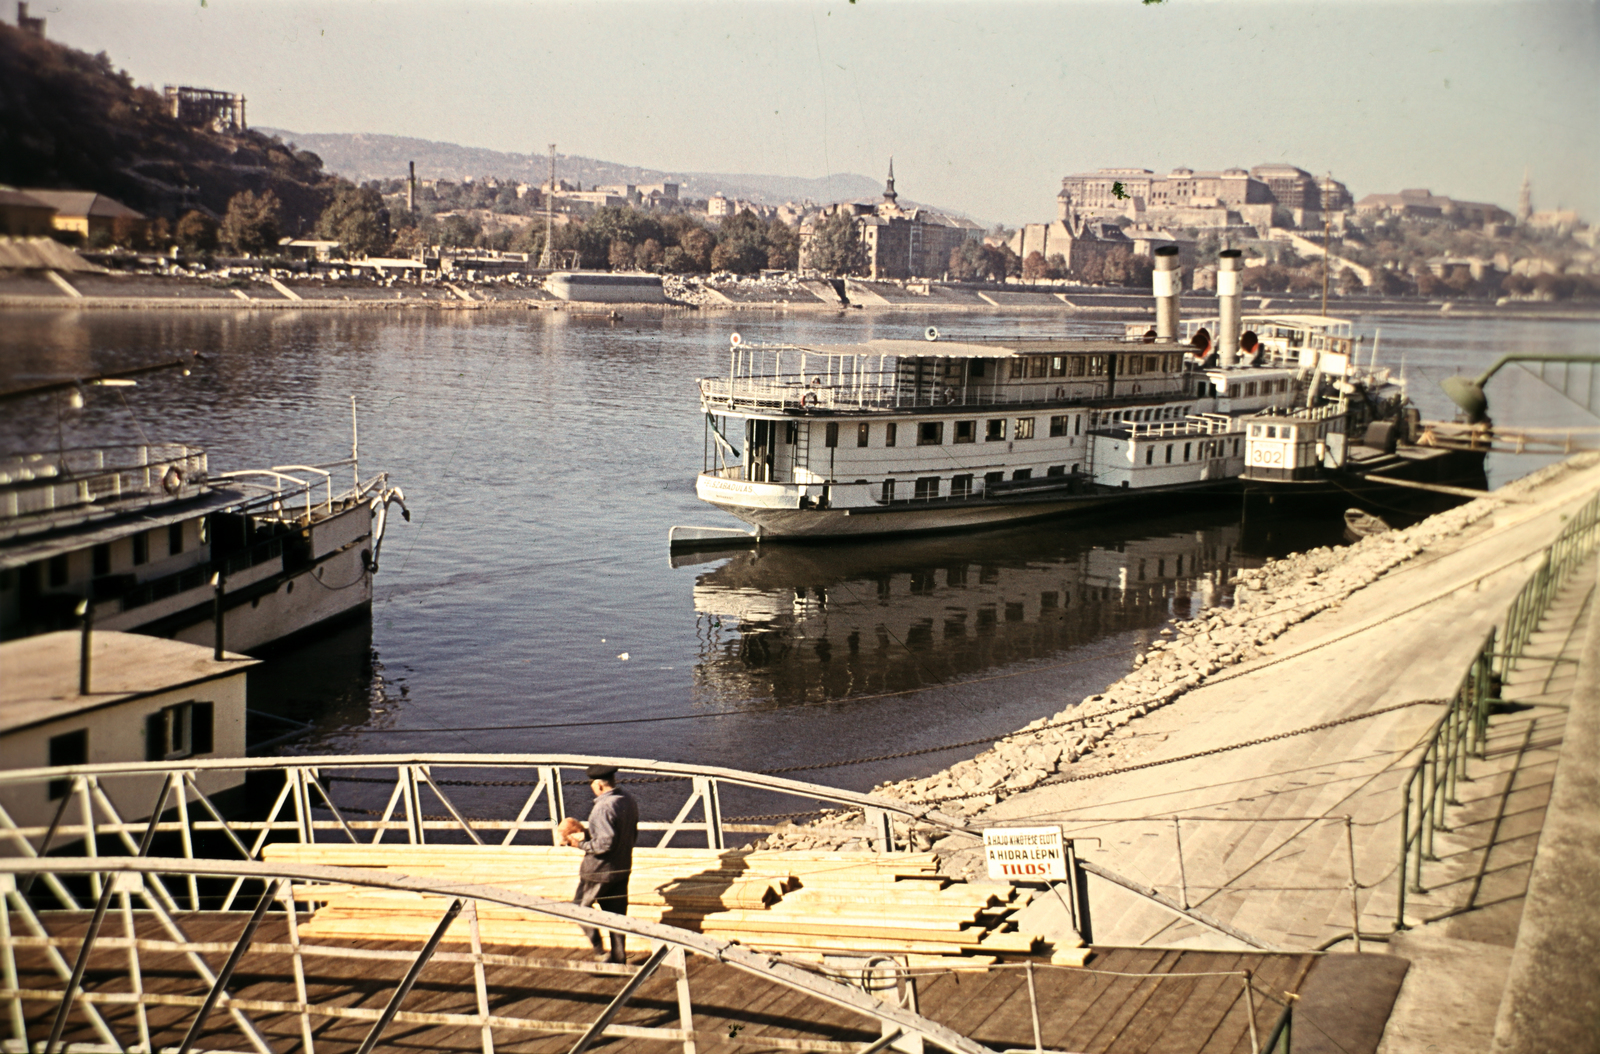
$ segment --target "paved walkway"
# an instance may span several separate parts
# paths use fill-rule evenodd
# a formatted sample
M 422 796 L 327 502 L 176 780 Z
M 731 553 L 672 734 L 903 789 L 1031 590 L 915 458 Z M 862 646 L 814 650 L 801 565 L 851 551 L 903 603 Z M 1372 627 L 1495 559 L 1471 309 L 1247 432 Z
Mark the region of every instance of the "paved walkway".
M 1141 771 L 1034 789 L 1003 801 L 982 817 L 988 821 L 1061 823 L 1093 862 L 1171 895 L 1275 948 L 1310 949 L 1337 944 L 1351 933 L 1350 847 L 1353 843 L 1361 933 L 1386 937 L 1397 924 L 1400 788 L 1442 707 L 1431 702 L 1452 695 L 1491 626 L 1498 622 L 1568 514 L 1600 487 L 1600 466 L 1561 475 L 1317 617 L 1279 637 L 1270 658 L 1219 675 L 1181 700 L 1118 731 L 1093 764 L 1113 769 L 1137 762 L 1180 757 L 1345 718 L 1358 719 L 1314 732 Z M 1439 861 L 1424 868 L 1425 892 L 1406 899 L 1407 925 L 1455 912 L 1447 937 L 1510 948 L 1561 725 L 1560 709 L 1537 706 L 1495 718 L 1487 762 L 1475 765 L 1449 832 L 1436 841 Z M 1239 943 L 1097 878 L 1091 885 L 1095 941 L 1104 944 L 1237 948 Z M 1530 651 L 1577 648 L 1587 607 L 1570 589 Z M 1544 663 L 1520 669 L 1509 690 L 1534 703 L 1562 690 L 1573 663 Z M 1052 935 L 1067 925 L 1058 906 L 1041 897 L 1026 924 Z M 1358 715 L 1401 706 L 1369 720 Z

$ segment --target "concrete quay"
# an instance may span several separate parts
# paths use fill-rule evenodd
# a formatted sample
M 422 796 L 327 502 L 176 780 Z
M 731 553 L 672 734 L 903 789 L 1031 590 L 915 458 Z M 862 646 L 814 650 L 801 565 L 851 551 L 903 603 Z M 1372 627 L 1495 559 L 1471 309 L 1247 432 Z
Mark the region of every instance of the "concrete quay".
M 1595 760 L 1600 733 L 1600 618 L 1592 617 L 1600 559 L 1593 556 L 1567 581 L 1502 686 L 1482 758 L 1472 757 L 1416 886 L 1401 893 L 1402 791 L 1450 697 L 1567 518 L 1600 489 L 1600 457 L 1583 454 L 1421 524 L 1343 549 L 1300 554 L 1244 576 L 1235 608 L 1206 611 L 1151 647 L 1125 679 L 942 773 L 877 788 L 883 793 L 968 813 L 973 826 L 1060 824 L 1084 859 L 1196 910 L 1201 922 L 1095 876 L 1089 890 L 1095 945 L 1388 953 L 1411 963 L 1379 1050 L 1600 1050 L 1600 787 Z M 916 829 L 907 833 L 932 840 L 951 873 L 981 873 L 981 848 L 971 836 Z M 1040 896 L 1019 922 L 1053 939 L 1069 935 L 1065 905 Z M 1317 1050 L 1314 1021 L 1295 1037 Z M 809 841 L 795 828 L 773 840 Z

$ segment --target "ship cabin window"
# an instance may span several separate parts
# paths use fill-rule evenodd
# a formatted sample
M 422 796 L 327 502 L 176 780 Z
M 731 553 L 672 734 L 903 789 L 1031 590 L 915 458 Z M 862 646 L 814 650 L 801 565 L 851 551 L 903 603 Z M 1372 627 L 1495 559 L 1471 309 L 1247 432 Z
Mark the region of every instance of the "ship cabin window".
M 184 540 L 183 525 L 181 522 L 168 526 L 168 549 L 169 555 L 179 555 L 184 549 Z
M 869 444 L 870 426 L 868 422 L 862 422 L 858 424 L 857 435 L 857 447 L 867 447 Z
M 1233 448 L 1232 452 L 1235 457 L 1239 456 L 1240 452 L 1240 440 L 1236 438 L 1233 441 Z
M 1238 398 L 1240 394 L 1240 384 L 1233 384 L 1228 386 L 1228 398 Z
M 146 722 L 146 761 L 175 760 L 199 754 L 211 754 L 213 747 L 214 703 L 189 701 L 169 706 L 148 715 Z
M 1295 429 L 1287 426 L 1282 428 L 1282 437 L 1286 439 L 1292 440 L 1296 438 L 1296 434 Z
M 1266 428 L 1266 438 L 1277 438 L 1277 426 L 1268 425 Z
M 895 447 L 897 438 L 897 423 L 890 422 L 885 424 L 885 447 Z
M 1059 415 L 1050 417 L 1050 428 L 1049 435 L 1052 437 L 1059 437 L 1068 435 L 1068 415 Z
M 981 378 L 985 376 L 986 364 L 986 360 L 980 359 L 974 359 L 969 362 L 968 376 L 971 378 Z
M 1086 369 L 1088 362 L 1088 357 L 1079 355 L 1069 357 L 1069 375 L 1073 377 L 1081 377 L 1085 376 Z
M 1125 376 L 1136 376 L 1143 374 L 1144 356 L 1138 355 L 1123 355 L 1121 360 L 1119 372 Z
M 68 558 L 67 554 L 59 554 L 50 558 L 48 562 L 48 584 L 52 587 L 58 587 L 66 585 L 69 577 Z
M 102 543 L 94 546 L 92 552 L 93 575 L 98 576 L 108 575 L 111 571 L 111 555 L 109 543 Z
M 1034 426 L 1035 418 L 1017 418 L 1015 422 L 1014 438 L 1018 440 L 1029 439 L 1034 438 Z
M 149 561 L 149 532 L 139 532 L 131 537 L 132 549 L 132 561 L 135 566 L 143 565 Z
M 941 445 L 943 441 L 943 422 L 924 422 L 919 425 L 918 436 L 918 446 L 935 445 Z
M 891 479 L 885 479 L 882 484 L 881 499 L 884 504 L 888 504 L 894 502 L 895 486 L 895 480 Z
M 829 448 L 837 448 L 839 439 L 839 426 L 837 422 L 828 422 L 825 427 L 825 446 Z
M 1016 481 L 1029 480 L 1032 476 L 1031 469 L 1018 469 L 1013 472 L 1012 479 Z
M 954 422 L 953 442 L 958 444 L 975 442 L 976 432 L 976 420 L 958 421 Z
M 1165 450 L 1165 462 L 1169 464 L 1173 462 L 1174 444 L 1167 444 Z
M 1045 378 L 1049 372 L 1050 356 L 1040 356 L 1028 356 L 1026 360 L 1027 370 L 1026 376 L 1031 379 L 1036 378 Z
M 993 471 L 985 474 L 984 478 L 986 487 L 990 485 L 1003 482 L 1004 478 L 1004 471 Z
M 1256 381 L 1246 382 L 1245 389 L 1245 394 L 1247 397 L 1256 396 L 1258 385 Z
M 1183 459 L 1185 463 L 1191 460 L 1192 443 L 1185 443 L 1184 446 Z
M 1155 449 L 1152 445 L 1146 448 L 1146 464 L 1149 465 L 1154 463 L 1154 457 Z
M 964 499 L 971 496 L 972 490 L 973 476 L 969 474 L 965 474 L 952 477 L 950 495 L 954 499 Z
M 1082 415 L 1074 415 L 1074 435 L 1081 435 Z
M 1092 355 L 1088 357 L 1088 371 L 1091 376 L 1100 376 L 1105 375 L 1107 368 L 1107 356 L 1101 355 Z
M 1047 477 L 1060 477 L 1065 475 L 1065 465 L 1056 465 L 1047 467 Z
M 1249 431 L 1250 436 L 1259 438 L 1262 434 L 1262 426 L 1258 425 L 1251 425 Z
M 986 441 L 1003 441 L 1006 437 L 1006 419 L 991 419 L 986 421 Z
M 88 764 L 88 729 L 79 729 L 51 737 L 48 741 L 47 758 L 50 767 Z M 71 790 L 72 780 L 63 778 L 49 781 L 48 792 L 50 800 L 58 800 L 65 797 Z
M 939 477 L 922 477 L 915 480 L 915 500 L 924 501 L 938 498 L 940 481 Z
M 1067 370 L 1067 360 L 1065 356 L 1052 356 L 1050 359 L 1050 377 L 1061 377 L 1066 376 Z

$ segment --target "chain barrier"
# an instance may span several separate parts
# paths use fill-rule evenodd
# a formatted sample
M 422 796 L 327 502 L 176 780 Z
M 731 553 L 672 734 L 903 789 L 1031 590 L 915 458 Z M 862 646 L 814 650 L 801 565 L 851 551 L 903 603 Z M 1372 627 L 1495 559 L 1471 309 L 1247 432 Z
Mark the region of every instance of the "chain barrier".
M 1061 776 L 1043 780 L 1028 789 L 1091 780 L 1215 755 L 1234 750 L 1286 739 L 1347 724 L 1420 705 L 1440 705 L 1450 701 L 1445 699 L 1421 699 L 1402 703 L 1357 715 L 1331 720 L 1302 728 L 1232 744 L 1228 744 L 1176 757 L 1114 768 L 1096 772 Z M 966 794 L 919 800 L 913 804 L 933 805 L 995 795 L 999 787 Z

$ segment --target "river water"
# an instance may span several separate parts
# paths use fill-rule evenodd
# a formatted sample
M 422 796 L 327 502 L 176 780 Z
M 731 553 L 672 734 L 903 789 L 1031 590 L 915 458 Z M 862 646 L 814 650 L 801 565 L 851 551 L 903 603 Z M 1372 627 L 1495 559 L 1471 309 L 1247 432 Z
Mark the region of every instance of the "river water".
M 672 524 L 733 524 L 693 496 L 703 439 L 693 379 L 725 369 L 728 337 L 822 342 L 917 336 L 931 323 L 947 334 L 1060 334 L 1062 322 L 1042 316 L 752 315 L 612 320 L 567 313 L 6 312 L 0 389 L 202 352 L 192 375 L 152 374 L 133 389 L 95 389 L 82 411 L 45 398 L 12 402 L 0 429 L 4 451 L 167 439 L 204 445 L 215 470 L 334 460 L 349 452 L 351 395 L 359 405 L 362 473 L 384 470 L 405 490 L 414 520 L 390 523 L 371 619 L 270 660 L 251 677 L 251 706 L 310 722 L 315 730 L 280 748 L 292 753 L 517 751 L 599 753 L 767 769 L 918 750 L 1001 734 L 1104 688 L 1166 620 L 1226 598 L 1230 573 L 1270 555 L 1338 540 L 1336 523 L 1243 523 L 1235 505 L 1175 509 L 1163 518 L 1040 525 L 971 535 L 838 546 L 772 547 L 672 564 L 665 541 Z M 1425 417 L 1450 416 L 1436 380 L 1458 370 L 1480 370 L 1504 350 L 1591 351 L 1600 332 L 1596 322 L 1358 322 L 1358 333 L 1381 327 L 1380 362 L 1404 366 Z M 1576 418 L 1533 379 L 1520 374 L 1490 386 L 1498 421 L 1533 425 Z M 933 771 L 971 753 L 973 748 L 796 774 L 851 788 Z M 1497 485 L 1544 462 L 1496 455 L 1488 468 Z M 1073 334 L 1120 332 L 1120 325 L 1074 323 Z

